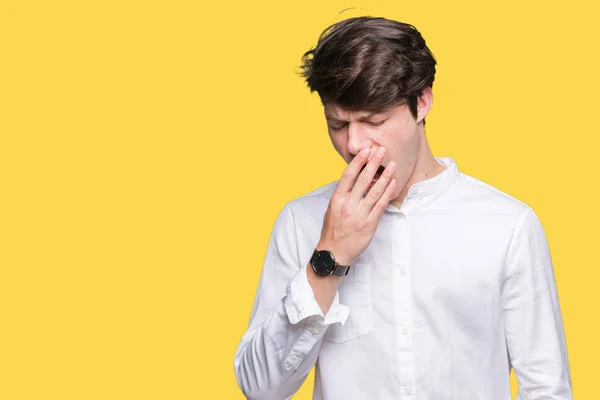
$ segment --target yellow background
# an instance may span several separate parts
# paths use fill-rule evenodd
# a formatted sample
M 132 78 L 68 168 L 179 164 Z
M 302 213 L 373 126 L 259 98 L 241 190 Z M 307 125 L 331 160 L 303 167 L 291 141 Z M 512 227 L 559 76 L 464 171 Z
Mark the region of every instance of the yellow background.
M 460 169 L 532 205 L 541 218 L 550 244 L 564 320 L 575 395 L 579 399 L 596 399 L 598 347 L 598 162 L 599 27 L 597 2 L 577 0 L 567 2 L 397 1 L 207 2 L 195 1 L 0 1 L 0 266 L 0 399 L 243 399 L 233 376 L 233 354 L 246 327 L 273 222 L 286 202 L 340 177 L 344 164 L 329 142 L 319 100 L 296 74 L 302 53 L 314 46 L 322 29 L 340 19 L 364 14 L 382 16 L 415 24 L 438 60 L 433 109 L 427 119 L 427 133 L 435 156 L 454 156 Z M 295 398 L 311 399 L 313 373 Z

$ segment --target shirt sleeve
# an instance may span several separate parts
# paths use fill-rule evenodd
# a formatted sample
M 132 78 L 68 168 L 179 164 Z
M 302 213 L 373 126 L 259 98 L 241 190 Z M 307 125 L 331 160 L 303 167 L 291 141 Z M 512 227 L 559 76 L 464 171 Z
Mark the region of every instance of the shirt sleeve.
M 519 388 L 516 400 L 547 400 L 572 399 L 572 386 L 563 324 L 551 258 L 544 230 L 538 217 L 530 208 L 521 219 L 520 224 L 515 230 L 508 250 L 502 296 L 506 340 L 510 361 L 514 369 Z
M 325 317 L 315 298 L 306 274 L 306 266 L 312 254 L 299 254 L 293 213 L 288 203 L 279 214 L 273 227 L 251 314 L 249 326 L 242 338 L 237 349 L 234 360 L 234 367 L 237 383 L 248 399 L 289 399 L 299 389 L 317 359 L 320 346 L 327 327 L 333 323 L 344 323 L 348 315 L 348 308 L 339 303 L 339 293 L 336 292 L 333 303 Z

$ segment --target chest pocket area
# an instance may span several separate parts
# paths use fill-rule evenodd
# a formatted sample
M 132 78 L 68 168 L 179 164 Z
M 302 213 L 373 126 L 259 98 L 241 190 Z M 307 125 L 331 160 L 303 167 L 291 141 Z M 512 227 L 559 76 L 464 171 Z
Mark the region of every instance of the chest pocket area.
M 324 337 L 327 340 L 337 343 L 342 343 L 351 340 L 369 333 L 373 331 L 372 280 L 372 265 L 365 263 L 358 263 L 353 264 L 347 276 L 343 278 L 338 289 L 340 303 L 349 307 L 349 314 L 347 319 L 343 326 L 338 323 L 333 324 L 328 327 Z

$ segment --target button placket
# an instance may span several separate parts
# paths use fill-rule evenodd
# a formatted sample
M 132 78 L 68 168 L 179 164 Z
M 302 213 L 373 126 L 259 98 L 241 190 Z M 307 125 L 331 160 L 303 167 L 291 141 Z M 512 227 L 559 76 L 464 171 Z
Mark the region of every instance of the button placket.
M 318 327 L 310 326 L 308 329 L 310 333 L 314 336 L 318 336 L 320 333 L 320 329 Z
M 399 384 L 403 387 L 405 395 L 409 396 L 414 392 L 411 388 L 414 384 L 415 379 L 413 346 L 412 335 L 409 335 L 412 325 L 412 286 L 409 271 L 410 253 L 410 232 L 407 217 L 403 214 L 397 214 L 398 220 L 394 223 L 393 248 L 392 248 L 394 267 L 394 282 L 396 325 L 397 359 Z M 405 393 L 408 389 L 410 393 Z

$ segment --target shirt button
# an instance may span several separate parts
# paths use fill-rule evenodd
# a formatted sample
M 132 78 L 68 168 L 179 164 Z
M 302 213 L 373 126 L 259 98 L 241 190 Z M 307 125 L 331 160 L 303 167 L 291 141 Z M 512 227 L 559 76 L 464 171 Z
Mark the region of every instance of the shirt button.
M 412 389 L 409 387 L 405 387 L 405 393 L 407 396 L 412 394 Z
M 408 331 L 406 327 L 404 327 L 402 333 L 404 334 L 402 335 L 407 335 L 408 333 Z
M 401 267 L 400 269 L 400 273 L 403 277 L 404 276 L 406 272 L 406 268 L 405 267 Z

